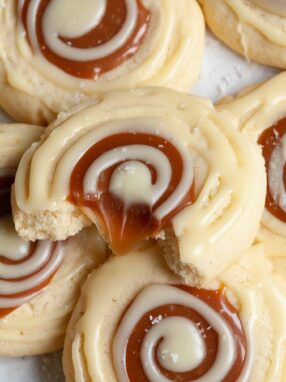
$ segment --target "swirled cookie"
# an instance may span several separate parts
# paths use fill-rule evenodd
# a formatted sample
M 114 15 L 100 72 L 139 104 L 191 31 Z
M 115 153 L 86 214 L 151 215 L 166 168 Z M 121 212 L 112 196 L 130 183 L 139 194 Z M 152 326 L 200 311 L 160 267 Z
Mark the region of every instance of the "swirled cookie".
M 200 67 L 204 42 L 204 23 L 202 13 L 195 0 L 181 0 L 177 2 L 170 0 L 88 0 L 78 1 L 52 0 L 4 0 L 0 10 L 0 105 L 17 120 L 31 123 L 44 124 L 51 121 L 57 113 L 67 109 L 83 100 L 109 90 L 151 85 L 160 85 L 188 91 L 192 83 L 197 79 Z
M 104 260 L 106 247 L 103 241 L 94 227 L 84 230 L 77 236 L 64 242 L 39 241 L 33 242 L 26 242 L 20 239 L 15 230 L 10 209 L 10 191 L 14 178 L 17 165 L 23 151 L 39 138 L 44 128 L 21 125 L 5 125 L 0 127 L 0 271 L 0 355 L 13 355 L 11 356 L 38 354 L 56 350 L 62 346 L 66 328 L 71 312 L 77 300 L 80 284 L 87 274 Z
M 59 119 L 49 128 L 43 140 L 25 153 L 16 176 L 15 189 L 14 218 L 17 230 L 23 238 L 32 240 L 39 239 L 62 240 L 76 233 L 88 224 L 95 223 L 116 254 L 127 252 L 143 239 L 151 237 L 160 237 L 169 265 L 177 272 L 191 278 L 193 283 L 199 284 L 204 280 L 215 276 L 238 259 L 241 253 L 250 246 L 256 234 L 264 205 L 266 184 L 264 164 L 259 148 L 247 137 L 236 130 L 236 120 L 229 117 L 229 113 L 219 113 L 209 101 L 181 94 L 171 90 L 156 88 L 147 88 L 107 93 L 96 102 L 83 105 Z
M 285 69 L 286 67 L 286 5 L 285 0 L 199 0 L 203 8 L 208 25 L 217 37 L 237 52 L 243 55 L 248 59 L 262 64 Z
M 242 92 L 239 96 L 227 102 L 220 105 L 220 109 L 227 109 L 240 120 L 240 129 L 258 143 L 262 148 L 263 154 L 265 161 L 267 173 L 267 194 L 264 215 L 263 213 L 261 228 L 257 237 L 265 246 L 266 253 L 273 256 L 286 256 L 286 193 L 285 189 L 286 181 L 285 177 L 286 147 L 286 125 L 285 96 L 286 76 L 284 73 L 277 76 L 263 84 Z
M 263 255 L 262 246 L 253 247 L 232 267 L 216 280 L 200 289 L 188 286 L 181 279 L 170 272 L 164 263 L 158 247 L 152 246 L 143 252 L 133 252 L 126 256 L 113 258 L 93 273 L 83 287 L 81 297 L 71 319 L 65 341 L 63 362 L 67 382 L 126 382 L 196 381 L 213 382 L 284 382 L 285 373 L 286 309 L 285 280 L 272 272 L 271 266 Z

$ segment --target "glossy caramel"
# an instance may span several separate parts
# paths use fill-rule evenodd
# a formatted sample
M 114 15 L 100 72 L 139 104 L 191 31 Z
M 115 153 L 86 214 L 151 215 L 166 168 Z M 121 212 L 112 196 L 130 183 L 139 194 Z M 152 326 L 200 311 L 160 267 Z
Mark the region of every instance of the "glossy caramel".
M 98 60 L 85 62 L 75 61 L 59 56 L 50 50 L 45 41 L 42 29 L 42 21 L 46 8 L 51 0 L 42 0 L 37 17 L 37 36 L 42 54 L 51 63 L 72 76 L 84 79 L 97 79 L 103 74 L 117 67 L 129 59 L 133 57 L 140 47 L 147 32 L 150 18 L 150 12 L 143 5 L 141 0 L 137 0 L 138 10 L 138 15 L 136 27 L 127 42 L 113 53 L 108 56 Z M 62 41 L 67 43 L 71 46 L 84 49 L 93 48 L 101 45 L 109 41 L 118 33 L 125 21 L 127 12 L 125 0 L 108 0 L 105 14 L 99 25 L 86 34 L 80 37 L 71 39 L 67 39 L 63 36 L 58 36 Z M 31 0 L 25 0 L 22 11 L 22 22 L 27 32 L 27 11 Z
M 279 144 L 281 139 L 286 132 L 286 117 L 264 131 L 259 138 L 258 142 L 262 147 L 262 151 L 265 161 L 266 171 L 269 172 L 269 164 L 271 157 L 271 155 L 275 147 Z M 267 191 L 265 207 L 270 213 L 278 219 L 285 223 L 286 223 L 286 214 L 275 201 L 272 196 L 270 191 L 269 184 L 267 184 Z M 284 184 L 286 187 L 286 167 L 284 167 L 284 171 L 283 178 Z
M 137 243 L 148 237 L 153 237 L 171 224 L 171 219 L 184 208 L 189 205 L 194 201 L 194 184 L 178 207 L 169 214 L 161 221 L 157 221 L 153 215 L 153 211 L 166 200 L 167 200 L 179 183 L 183 170 L 183 162 L 180 154 L 173 144 L 158 136 L 140 133 L 123 133 L 108 137 L 92 146 L 82 157 L 76 165 L 73 171 L 70 182 L 70 192 L 69 201 L 82 208 L 87 207 L 91 209 L 96 215 L 102 231 L 110 243 L 112 248 L 116 254 L 122 254 L 128 252 Z M 167 157 L 171 159 L 172 173 L 171 181 L 168 189 L 156 204 L 153 206 L 138 204 L 134 204 L 128 207 L 117 197 L 113 194 L 109 192 L 109 185 L 112 174 L 115 168 L 118 164 L 108 169 L 100 175 L 98 186 L 100 197 L 93 195 L 84 196 L 83 187 L 84 178 L 88 169 L 93 162 L 104 153 L 117 147 L 136 144 L 146 145 L 160 149 Z M 156 171 L 151 166 L 152 180 L 153 184 L 156 180 Z
M 14 176 L 4 176 L 0 178 L 0 217 L 11 213 L 11 205 L 10 201 L 11 195 L 11 187 L 14 182 Z M 0 263 L 7 264 L 20 264 L 25 262 L 28 258 L 32 257 L 36 249 L 37 243 L 31 243 L 29 254 L 24 258 L 20 260 L 14 260 L 8 259 L 1 254 L 1 242 L 0 245 Z M 27 291 L 13 295 L 5 296 L 0 294 L 0 298 L 11 298 L 28 296 L 40 291 L 44 287 L 49 284 L 53 277 L 53 275 L 38 286 L 37 287 Z M 12 279 L 8 281 L 15 282 L 21 281 L 30 277 L 41 271 L 47 263 L 44 263 L 37 271 L 28 276 L 22 278 Z M 12 308 L 4 309 L 0 309 L 0 319 L 7 315 L 14 311 L 17 307 Z M 53 245 L 53 250 L 55 250 L 56 244 Z M 47 262 L 51 259 L 49 258 Z
M 160 364 L 155 354 L 156 363 L 162 375 L 173 381 L 180 382 L 188 382 L 202 377 L 212 366 L 216 358 L 218 350 L 218 335 L 205 318 L 195 311 L 185 306 L 172 304 L 159 307 L 146 313 L 137 324 L 134 328 L 128 341 L 126 355 L 126 369 L 130 382 L 150 382 L 145 375 L 141 364 L 140 353 L 141 347 L 147 331 L 155 324 L 150 320 L 150 316 L 157 317 L 161 315 L 163 319 L 167 317 L 178 316 L 187 318 L 198 325 L 203 335 L 207 351 L 205 358 L 201 364 L 196 368 L 186 373 L 176 373 L 165 370 Z M 226 296 L 225 288 L 214 291 L 194 288 L 180 285 L 178 287 L 201 299 L 219 313 L 226 320 L 234 335 L 236 347 L 236 359 L 233 366 L 227 376 L 221 382 L 235 382 L 241 373 L 245 362 L 247 349 L 246 340 L 238 312 L 229 301 Z

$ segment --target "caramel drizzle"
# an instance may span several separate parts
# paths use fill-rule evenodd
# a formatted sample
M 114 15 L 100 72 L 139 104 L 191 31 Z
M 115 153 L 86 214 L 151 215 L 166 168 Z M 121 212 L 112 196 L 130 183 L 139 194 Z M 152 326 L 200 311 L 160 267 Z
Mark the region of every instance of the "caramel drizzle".
M 42 28 L 44 15 L 51 0 L 42 0 L 40 4 L 36 18 L 36 36 L 41 54 L 51 63 L 72 76 L 84 79 L 91 79 L 95 80 L 105 73 L 110 71 L 116 68 L 135 55 L 140 48 L 148 29 L 150 18 L 150 12 L 145 8 L 140 0 L 135 0 L 137 5 L 138 12 L 136 25 L 130 36 L 123 46 L 115 48 L 114 52 L 100 59 L 89 61 L 82 61 L 68 59 L 55 53 L 48 45 Z M 90 31 L 84 35 L 76 38 L 67 38 L 63 36 L 58 36 L 58 39 L 71 47 L 79 48 L 84 50 L 102 46 L 108 42 L 118 34 L 126 18 L 127 12 L 126 0 L 107 0 L 105 13 L 99 24 Z M 31 44 L 32 39 L 29 35 L 28 17 L 27 16 L 32 0 L 18 0 L 20 7 L 20 17 Z
M 69 200 L 83 209 L 88 208 L 94 212 L 101 229 L 108 238 L 115 253 L 124 253 L 131 249 L 134 244 L 150 236 L 154 236 L 163 229 L 170 226 L 171 219 L 183 209 L 194 201 L 194 181 L 191 185 L 191 188 L 186 190 L 184 197 L 171 212 L 166 214 L 160 221 L 153 215 L 158 207 L 168 200 L 177 187 L 185 171 L 181 155 L 175 146 L 162 137 L 149 134 L 137 133 L 122 133 L 107 137 L 94 145 L 87 151 L 76 165 L 73 171 L 70 182 L 70 193 Z M 120 163 L 117 163 L 104 171 L 100 174 L 98 182 L 96 195 L 86 194 L 84 191 L 84 182 L 86 174 L 91 165 L 95 161 L 105 153 L 113 150 L 119 147 L 127 147 L 138 144 L 159 149 L 169 159 L 171 167 L 171 180 L 168 188 L 156 203 L 152 205 L 137 203 L 127 206 L 122 199 L 109 191 L 110 183 L 112 175 Z M 155 183 L 158 175 L 151 163 L 144 162 L 149 169 L 152 175 L 152 183 Z
M 153 327 L 169 317 L 182 317 L 186 318 L 192 322 L 198 327 L 205 344 L 206 353 L 202 363 L 192 370 L 182 373 L 177 373 L 164 369 L 160 363 L 157 354 L 158 347 L 163 338 L 158 342 L 154 352 L 155 362 L 162 376 L 171 381 L 186 382 L 196 380 L 204 376 L 213 366 L 218 354 L 219 336 L 206 318 L 193 309 L 179 304 L 172 304 L 170 305 L 163 305 L 149 311 L 136 323 L 128 340 L 125 357 L 126 363 L 125 365 L 128 376 L 130 382 L 150 382 L 145 373 L 140 356 L 146 335 Z M 232 367 L 224 378 L 219 382 L 234 382 L 239 378 L 243 371 L 246 359 L 247 347 L 246 340 L 238 312 L 229 301 L 226 296 L 226 291 L 224 287 L 219 290 L 207 290 L 194 288 L 184 285 L 175 286 L 185 291 L 198 298 L 207 304 L 224 319 L 232 331 L 235 342 L 236 356 Z
M 36 241 L 38 242 L 26 244 L 27 253 L 18 260 L 12 259 L 4 255 L 5 247 L 3 248 L 4 243 L 0 244 L 0 270 L 2 273 L 2 277 L 0 277 L 0 319 L 9 314 L 21 304 L 29 301 L 47 285 L 49 284 L 62 262 L 63 256 L 62 243 L 56 243 L 44 242 Z M 10 201 L 11 195 L 11 187 L 14 182 L 15 170 L 7 168 L 0 170 L 0 217 L 5 220 L 11 219 L 7 215 L 11 214 L 11 205 Z M 24 272 L 26 263 L 30 261 L 32 268 L 37 255 L 45 259 L 37 269 L 31 272 Z M 24 276 L 18 277 L 5 276 L 5 272 L 1 265 L 9 267 L 10 272 L 14 273 L 14 265 L 18 270 L 16 274 L 20 273 Z M 17 289 L 16 293 L 12 292 L 9 288 L 11 282 Z M 33 286 L 26 288 L 24 283 L 31 280 Z M 9 232 L 5 236 L 12 235 L 17 235 L 15 231 L 14 233 Z M 21 265 L 23 266 L 23 272 L 18 272 Z M 43 253 L 48 251 L 48 256 L 43 256 Z M 36 282 L 38 277 L 39 283 Z M 34 283 L 31 279 L 35 279 Z M 19 293 L 18 289 L 22 290 Z

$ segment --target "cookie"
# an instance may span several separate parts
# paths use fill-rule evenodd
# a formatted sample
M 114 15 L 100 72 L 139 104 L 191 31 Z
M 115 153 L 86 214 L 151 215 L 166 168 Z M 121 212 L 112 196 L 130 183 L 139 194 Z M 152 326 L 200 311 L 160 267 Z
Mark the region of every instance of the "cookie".
M 264 83 L 244 91 L 236 97 L 226 103 L 222 102 L 220 108 L 228 111 L 240 120 L 239 129 L 250 137 L 261 146 L 265 162 L 267 174 L 267 192 L 265 208 L 262 219 L 261 228 L 258 234 L 257 239 L 264 244 L 266 253 L 271 256 L 286 256 L 286 213 L 285 196 L 286 198 L 284 173 L 285 161 L 284 157 L 286 130 L 285 95 L 286 75 L 283 73 Z
M 34 142 L 39 140 L 44 131 L 42 127 L 38 126 L 19 124 L 0 124 L 0 168 L 10 168 L 16 170 L 22 155 L 31 145 Z
M 249 60 L 266 65 L 284 69 L 286 68 L 286 6 L 284 0 L 200 0 L 206 19 L 208 25 L 217 37 L 232 49 L 245 57 Z
M 196 285 L 214 277 L 238 259 L 242 252 L 252 244 L 258 228 L 265 201 L 266 184 L 264 164 L 259 147 L 244 135 L 237 131 L 237 121 L 227 113 L 217 111 L 210 101 L 190 96 L 166 89 L 153 88 L 106 93 L 98 100 L 81 106 L 61 117 L 50 126 L 41 142 L 26 152 L 20 164 L 16 177 L 13 211 L 16 228 L 22 238 L 31 240 L 42 239 L 63 240 L 93 223 L 97 225 L 102 235 L 116 254 L 126 253 L 142 240 L 151 237 L 159 238 L 169 265 Z
M 74 2 L 59 0 L 50 2 L 43 0 L 4 0 L 0 10 L 0 28 L 2 32 L 0 38 L 0 105 L 17 120 L 30 123 L 45 124 L 52 121 L 57 113 L 66 110 L 84 100 L 110 90 L 151 85 L 162 85 L 181 90 L 188 91 L 198 76 L 200 68 L 204 43 L 204 20 L 200 8 L 195 0 L 182 0 L 178 3 L 168 0 L 114 0 Z
M 81 282 L 86 278 L 87 274 L 103 261 L 106 255 L 106 247 L 95 227 L 87 228 L 75 237 L 64 242 L 39 241 L 35 242 L 26 242 L 20 239 L 15 230 L 10 209 L 10 189 L 13 182 L 18 161 L 21 155 L 34 141 L 39 139 L 44 128 L 21 125 L 1 125 L 0 130 L 0 282 L 0 355 L 19 356 L 45 353 L 56 350 L 62 347 L 67 324 L 71 313 L 78 297 Z
M 283 382 L 285 368 L 286 312 L 285 280 L 274 273 L 270 264 L 263 255 L 262 246 L 254 247 L 245 254 L 238 263 L 225 272 L 216 280 L 200 289 L 187 286 L 183 280 L 171 273 L 162 260 L 162 255 L 158 247 L 154 246 L 142 251 L 133 252 L 124 257 L 114 257 L 93 273 L 83 287 L 82 294 L 69 325 L 65 343 L 63 359 L 66 382 L 103 381 L 115 382 L 130 381 L 154 381 L 220 381 Z

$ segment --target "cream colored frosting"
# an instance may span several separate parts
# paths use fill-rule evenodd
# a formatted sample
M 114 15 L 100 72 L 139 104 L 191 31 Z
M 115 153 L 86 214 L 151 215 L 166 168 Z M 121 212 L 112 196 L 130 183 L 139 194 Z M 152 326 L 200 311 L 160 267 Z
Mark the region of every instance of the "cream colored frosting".
M 198 75 L 203 50 L 204 24 L 201 11 L 195 0 L 181 0 L 177 5 L 171 0 L 142 0 L 143 5 L 150 11 L 151 17 L 148 30 L 141 47 L 134 57 L 116 68 L 100 77 L 98 81 L 80 79 L 67 74 L 50 63 L 40 54 L 34 54 L 29 43 L 20 18 L 15 14 L 16 0 L 9 1 L 5 0 L 5 6 L 0 9 L 0 25 L 2 32 L 0 42 L 0 55 L 8 84 L 13 88 L 28 96 L 35 97 L 42 102 L 44 107 L 55 113 L 68 109 L 85 98 L 111 90 L 147 85 L 165 85 L 184 90 L 189 90 L 191 84 Z M 63 0 L 55 0 L 49 4 L 43 19 L 43 31 L 50 47 L 64 56 L 74 57 L 78 60 L 91 57 L 105 55 L 121 45 L 132 29 L 137 16 L 137 2 L 133 0 L 126 0 L 128 11 L 128 16 L 125 24 L 113 40 L 96 48 L 96 53 L 92 53 L 92 49 L 83 49 L 77 50 L 67 45 L 63 47 L 58 37 L 59 33 L 65 33 L 69 36 L 78 36 L 97 23 L 103 12 L 107 0 L 94 1 L 86 0 L 79 2 L 75 0 L 68 3 Z M 29 26 L 32 38 L 32 46 L 37 47 L 38 43 L 35 37 L 34 26 L 34 14 L 40 1 L 36 0 L 30 2 L 29 8 L 30 16 Z
M 166 190 L 170 181 L 171 171 L 171 167 L 168 160 L 163 155 L 161 156 L 159 150 L 155 150 L 162 158 L 162 166 L 159 165 L 156 171 L 160 176 L 155 185 L 152 185 L 152 180 L 149 168 L 141 162 L 132 160 L 123 163 L 116 168 L 111 178 L 110 183 L 109 191 L 118 197 L 127 206 L 137 203 L 148 204 L 146 205 L 153 206 L 155 202 L 157 202 L 160 197 Z
M 106 259 L 106 247 L 95 228 L 89 228 L 84 230 L 78 235 L 68 240 L 63 247 L 64 253 L 64 260 L 52 280 L 45 288 L 26 303 L 23 304 L 7 316 L 0 320 L 0 341 L 1 347 L 0 351 L 1 355 L 14 355 L 37 354 L 56 350 L 62 347 L 67 325 L 72 311 L 79 295 L 80 285 L 90 272 Z
M 109 41 L 94 48 L 85 49 L 73 47 L 61 41 L 60 36 L 67 38 L 77 38 L 87 33 L 98 26 L 106 11 L 106 4 L 108 0 L 102 0 L 98 1 L 86 0 L 80 3 L 75 0 L 67 2 L 64 0 L 55 0 L 47 6 L 43 20 L 43 36 L 49 48 L 56 54 L 61 57 L 75 61 L 91 61 L 104 58 L 115 52 L 127 43 L 135 29 L 138 15 L 137 0 L 125 0 L 127 12 L 126 20 L 116 35 Z M 31 38 L 32 46 L 35 51 L 40 52 L 39 44 L 37 40 L 36 23 L 36 16 L 42 0 L 32 0 L 29 6 L 28 13 L 28 31 Z M 21 16 L 22 7 L 20 6 L 19 12 Z
M 126 340 L 139 319 L 151 309 L 175 301 L 193 308 L 203 314 L 216 328 L 219 333 L 229 333 L 229 328 L 224 328 L 223 319 L 216 313 L 209 311 L 209 306 L 185 292 L 179 290 L 169 285 L 183 283 L 183 281 L 171 274 L 161 259 L 161 254 L 155 246 L 142 252 L 132 253 L 124 257 L 114 258 L 94 273 L 84 285 L 80 310 L 76 311 L 73 321 L 75 326 L 70 328 L 73 337 L 66 343 L 64 359 L 67 363 L 71 351 L 75 382 L 94 381 L 99 382 L 103 381 L 116 382 L 128 381 L 124 369 L 124 353 L 126 346 Z M 286 323 L 286 308 L 285 279 L 273 272 L 270 264 L 263 255 L 262 246 L 255 246 L 238 263 L 222 274 L 217 281 L 204 287 L 213 289 L 222 282 L 230 293 L 234 296 L 247 340 L 247 358 L 238 382 L 283 382 L 285 366 Z M 186 334 L 185 330 L 192 330 L 187 321 L 181 321 L 175 316 L 170 319 L 158 316 L 149 318 L 153 321 L 152 329 L 146 334 L 144 344 L 148 347 L 142 346 L 140 358 L 150 381 L 154 382 L 169 381 L 158 373 L 150 359 L 153 341 L 157 337 L 163 336 L 162 349 L 171 350 L 178 343 L 176 350 L 184 351 L 187 342 L 187 336 L 182 343 L 176 336 Z M 232 333 L 224 337 L 224 346 L 230 346 L 226 357 L 221 346 L 222 363 L 215 372 L 215 365 L 219 362 L 220 356 L 209 371 L 217 374 L 197 380 L 207 382 L 217 380 L 217 376 L 229 368 L 232 352 Z M 183 370 L 190 364 L 195 365 L 201 356 L 200 350 L 196 356 L 191 351 L 188 358 L 184 355 L 178 366 L 174 365 L 174 356 L 166 360 L 168 367 Z M 113 343 L 113 360 L 109 350 Z M 201 342 L 196 338 L 195 342 L 200 346 Z
M 1 256 L 8 257 L 12 260 L 20 260 L 24 258 L 30 249 L 30 242 L 24 242 L 19 236 L 15 234 L 15 230 L 14 226 L 13 221 L 10 216 L 0 217 L 0 232 L 1 252 Z M 1 174 L 1 169 L 0 172 Z
M 54 244 L 48 241 L 36 242 L 35 248 L 31 253 L 29 244 L 27 246 L 21 263 L 6 264 L 2 262 L 0 264 L 0 308 L 10 308 L 18 306 L 22 304 L 23 296 L 17 297 L 12 295 L 27 293 L 32 290 L 37 288 L 51 277 L 56 272 L 63 261 L 64 253 L 63 244 L 61 243 Z M 6 232 L 10 237 L 7 241 L 1 242 L 0 256 L 4 256 L 2 249 L 3 244 L 4 253 L 6 252 L 5 258 L 12 261 L 13 257 L 6 254 L 12 251 L 9 245 L 14 239 L 17 240 L 17 232 Z M 30 293 L 30 298 L 34 297 L 36 293 Z M 27 296 L 23 297 L 26 303 L 28 300 Z M 2 223 L 1 218 L 0 225 Z M 23 243 L 21 247 L 23 248 Z
M 48 130 L 48 134 L 40 145 L 35 146 L 26 152 L 21 162 L 16 176 L 15 191 L 17 205 L 22 213 L 41 216 L 46 211 L 52 211 L 54 217 L 72 206 L 65 200 L 69 194 L 70 177 L 76 163 L 91 146 L 108 135 L 120 132 L 132 132 L 140 131 L 165 137 L 179 149 L 184 162 L 184 170 L 181 182 L 166 203 L 158 207 L 157 213 L 160 218 L 168 213 L 182 198 L 194 178 L 196 187 L 196 201 L 173 218 L 172 225 L 178 240 L 181 261 L 199 268 L 200 272 L 207 277 L 213 277 L 238 258 L 243 250 L 251 245 L 263 210 L 265 193 L 265 173 L 259 149 L 246 137 L 235 130 L 237 120 L 230 118 L 228 113 L 217 112 L 210 102 L 164 89 L 147 88 L 142 90 L 133 90 L 125 92 L 113 92 L 105 95 L 100 101 L 81 106 L 77 113 L 67 114 L 64 119 L 60 119 Z M 89 191 L 94 191 L 100 166 L 95 168 L 91 167 L 86 176 L 85 188 Z M 119 150 L 103 155 L 111 155 L 112 164 L 127 153 Z M 163 188 L 168 175 L 168 166 L 166 161 L 160 159 L 160 165 L 164 166 Z M 136 156 L 131 155 L 127 158 L 135 161 L 142 152 L 136 149 Z M 234 247 L 233 242 L 239 235 L 239 244 Z M 67 234 L 63 232 L 57 239 L 64 239 Z M 85 208 L 84 212 L 94 221 L 93 217 Z M 147 151 L 143 148 L 144 158 L 148 158 Z M 157 200 L 154 189 L 153 202 Z M 161 155 L 157 149 L 156 156 Z M 104 156 L 104 166 L 107 164 Z M 146 179 L 148 189 L 148 175 Z M 63 230 L 63 225 L 58 231 Z
M 159 284 L 147 286 L 136 298 L 125 314 L 116 332 L 113 343 L 113 357 L 117 376 L 120 382 L 128 382 L 129 380 L 126 368 L 126 351 L 128 340 L 136 323 L 149 311 L 164 305 L 177 304 L 192 309 L 203 317 L 218 334 L 219 338 L 219 349 L 216 360 L 211 369 L 200 378 L 193 381 L 198 382 L 208 382 L 222 380 L 229 372 L 235 360 L 236 354 L 234 335 L 230 328 L 221 315 L 200 299 L 188 293 L 170 285 Z M 205 346 L 203 336 L 200 332 L 198 327 L 194 328 L 194 324 L 189 330 L 192 334 L 191 336 L 184 336 L 186 329 L 190 326 L 190 321 L 177 316 L 169 318 L 161 318 L 146 335 L 142 345 L 140 358 L 144 371 L 150 382 L 169 382 L 171 380 L 163 376 L 155 362 L 154 355 L 156 346 L 162 338 L 163 339 L 158 350 L 159 355 L 158 360 L 162 359 L 162 352 L 177 355 L 176 359 L 169 357 L 165 365 L 166 370 L 181 373 L 192 370 L 199 365 L 204 358 Z M 194 353 L 190 355 L 189 350 L 193 346 L 198 346 L 197 350 L 199 354 Z M 196 342 L 192 344 L 194 333 L 200 340 L 200 343 L 196 337 Z M 185 347 L 189 341 L 189 349 Z
M 106 247 L 95 228 L 85 229 L 76 237 L 70 239 L 64 243 L 57 243 L 52 253 L 53 244 L 47 241 L 43 241 L 38 243 L 32 257 L 27 258 L 31 248 L 31 243 L 23 242 L 16 233 L 12 219 L 9 215 L 0 218 L 0 255 L 13 261 L 23 261 L 14 265 L 0 263 L 0 308 L 19 307 L 8 315 L 0 319 L 0 355 L 26 355 L 43 353 L 56 350 L 62 347 L 64 335 L 69 318 L 77 299 L 81 282 L 91 270 L 103 262 L 106 256 Z M 13 174 L 20 158 L 24 151 L 35 141 L 39 139 L 44 130 L 42 127 L 14 124 L 0 126 L 0 174 Z M 55 274 L 50 283 L 39 291 L 20 297 L 11 296 L 11 293 L 19 293 L 38 285 L 54 274 Z M 13 279 L 28 276 L 24 281 L 10 281 Z
M 285 109 L 285 103 L 286 99 L 285 95 L 286 77 L 283 73 L 241 96 L 229 103 L 220 105 L 222 109 L 227 110 L 240 119 L 240 129 L 254 140 L 257 141 L 264 130 L 272 126 L 273 124 L 286 116 Z M 275 256 L 285 256 L 286 236 L 286 225 L 265 209 L 262 219 L 262 225 L 258 235 L 258 240 L 262 242 L 265 246 L 266 253 Z M 278 145 L 277 150 L 281 150 L 279 156 L 279 151 L 273 151 L 279 158 L 272 157 L 272 163 L 276 168 L 274 179 L 270 164 L 270 173 L 268 176 L 268 181 L 273 194 L 277 199 L 280 194 L 278 202 L 284 208 L 284 194 L 281 173 L 281 167 L 284 162 L 284 150 L 282 146 Z M 278 162 L 278 168 L 275 166 Z
M 0 158 L 0 167 L 1 171 L 7 171 L 7 167 L 14 171 L 17 167 L 20 159 L 24 151 L 29 148 L 32 143 L 39 140 L 44 131 L 44 127 L 30 125 L 18 124 L 0 124 L 0 145 L 1 149 Z
M 278 15 L 282 16 L 286 16 L 286 4 L 284 0 L 251 0 L 252 2 L 268 11 L 275 13 Z
M 64 252 L 62 243 L 54 244 L 48 241 L 37 242 L 33 248 L 30 242 L 25 242 L 19 238 L 15 230 L 11 215 L 8 215 L 0 218 L 0 256 L 9 262 L 0 261 L 0 308 L 5 309 L 14 308 L 33 299 L 40 290 L 40 286 L 51 278 L 58 269 L 63 261 Z M 10 125 L 0 126 L 0 139 L 7 140 L 1 144 L 7 149 L 9 142 L 9 137 L 14 135 L 14 144 L 18 146 L 12 149 L 16 159 L 28 144 L 33 142 L 38 136 L 42 129 L 36 127 Z M 0 168 L 0 177 L 15 176 L 15 170 L 10 168 Z M 10 154 L 6 154 L 5 149 L 1 153 L 8 165 L 14 164 L 15 159 Z M 21 146 L 21 135 L 27 132 L 27 136 Z M 11 191 L 3 189 L 2 192 Z
M 129 205 L 132 199 L 134 203 L 143 200 L 146 195 L 144 186 L 140 190 L 138 187 L 137 178 L 140 177 L 142 182 L 147 188 L 150 200 L 146 200 L 150 206 L 154 206 L 168 189 L 172 175 L 172 170 L 170 161 L 173 158 L 169 158 L 159 149 L 150 146 L 146 145 L 131 145 L 121 146 L 106 152 L 94 161 L 89 168 L 84 179 L 84 193 L 98 196 L 97 185 L 99 177 L 105 170 L 118 163 L 124 162 L 124 166 L 128 165 L 130 160 L 133 165 L 133 171 L 138 172 L 136 178 L 129 178 L 129 183 L 125 183 L 125 172 L 121 172 L 122 164 L 113 175 L 117 180 L 116 185 L 113 177 L 111 180 L 111 190 Z M 177 140 L 170 133 L 164 134 L 164 128 L 159 128 L 170 123 L 163 119 L 157 120 L 148 119 L 132 119 L 125 121 L 114 122 L 104 126 L 102 132 L 96 131 L 87 142 L 87 144 L 82 146 L 82 151 L 77 153 L 77 157 L 72 159 L 71 164 L 77 162 L 80 158 L 92 145 L 97 143 L 110 135 L 128 132 L 132 134 L 141 133 L 154 135 L 158 135 L 163 138 L 171 141 L 180 154 L 183 162 L 183 174 L 177 187 L 168 199 L 161 204 L 154 212 L 155 219 L 161 220 L 178 206 L 192 186 L 193 178 L 193 162 L 189 150 Z M 151 185 L 151 175 L 149 167 L 150 163 L 158 175 L 155 183 Z M 138 161 L 134 168 L 134 159 L 144 163 L 145 170 L 143 173 L 141 165 L 138 168 Z M 72 172 L 68 171 L 66 186 L 67 186 Z M 122 185 L 124 183 L 126 188 L 119 190 L 118 183 Z M 137 198 L 133 195 L 136 188 Z M 92 217 L 92 211 L 87 215 Z M 93 218 L 95 224 L 97 219 Z M 63 163 L 63 169 L 66 167 Z M 66 192 L 69 192 L 67 187 Z
M 253 1 L 245 0 L 224 0 L 227 5 L 231 8 L 238 18 L 239 22 L 238 28 L 243 41 L 244 32 L 243 27 L 245 25 L 249 25 L 257 30 L 270 41 L 281 46 L 286 46 L 286 31 L 285 27 L 286 23 L 284 19 L 286 12 L 285 2 L 276 0 L 272 1 L 262 0 Z M 247 40 L 244 40 L 245 44 L 244 46 L 246 57 L 247 55 Z M 259 4 L 259 6 L 255 6 L 254 3 Z
M 146 375 L 149 373 L 149 379 L 154 379 L 154 373 L 159 374 L 154 364 L 153 355 L 150 349 L 154 350 L 154 348 L 161 338 L 164 338 L 164 342 L 159 345 L 157 354 L 159 363 L 164 369 L 179 373 L 187 372 L 187 371 L 199 366 L 203 360 L 206 351 L 202 336 L 197 327 L 197 326 L 190 321 L 182 317 L 172 317 L 164 319 L 162 323 L 152 327 L 148 332 L 144 341 L 141 356 Z M 152 321 L 160 320 L 162 317 L 159 316 Z M 153 363 L 152 370 L 147 367 Z

